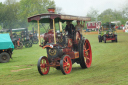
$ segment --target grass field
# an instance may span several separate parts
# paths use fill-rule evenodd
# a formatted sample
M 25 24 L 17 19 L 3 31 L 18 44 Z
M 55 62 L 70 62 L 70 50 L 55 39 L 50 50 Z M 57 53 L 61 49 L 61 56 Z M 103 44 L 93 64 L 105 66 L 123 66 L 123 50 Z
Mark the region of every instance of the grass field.
M 107 41 L 107 43 L 98 43 L 98 36 L 97 34 L 91 35 L 86 35 L 85 37 L 90 41 L 92 49 L 92 64 L 90 68 L 86 69 L 81 69 L 80 65 L 78 64 L 73 64 L 73 68 L 71 73 L 67 75 L 63 75 L 61 71 L 53 68 L 50 68 L 50 71 L 48 75 L 42 76 L 38 73 L 37 68 L 37 62 L 40 56 L 46 55 L 46 51 L 41 48 L 37 45 L 33 45 L 33 47 L 31 48 L 25 48 L 18 50 L 14 50 L 13 55 L 13 59 L 9 60 L 11 61 L 7 63 L 0 63 L 0 85 L 128 85 L 128 34 L 126 33 L 118 33 L 118 43 L 112 43 L 111 41 Z

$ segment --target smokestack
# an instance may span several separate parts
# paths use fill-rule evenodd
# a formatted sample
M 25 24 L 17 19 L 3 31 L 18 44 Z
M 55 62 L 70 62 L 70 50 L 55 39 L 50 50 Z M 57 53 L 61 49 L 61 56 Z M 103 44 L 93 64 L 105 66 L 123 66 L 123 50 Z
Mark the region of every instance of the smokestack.
M 49 13 L 55 13 L 55 8 L 48 8 Z

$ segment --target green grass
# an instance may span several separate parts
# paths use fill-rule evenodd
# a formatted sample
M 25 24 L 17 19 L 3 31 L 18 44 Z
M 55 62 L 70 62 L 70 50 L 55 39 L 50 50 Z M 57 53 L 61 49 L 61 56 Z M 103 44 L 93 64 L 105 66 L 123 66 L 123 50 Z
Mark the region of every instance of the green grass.
M 41 76 L 38 72 L 37 69 L 37 62 L 40 56 L 46 56 L 46 50 L 44 50 L 37 45 L 33 45 L 33 47 L 31 48 L 25 48 L 18 50 L 14 50 L 13 55 L 13 59 L 9 60 L 11 61 L 7 63 L 0 63 L 0 85 L 127 85 L 128 83 L 128 38 L 128 34 L 124 33 L 118 33 L 118 43 L 113 42 L 113 44 L 111 41 L 107 41 L 107 43 L 98 43 L 98 35 L 86 35 L 85 37 L 90 41 L 92 49 L 92 64 L 90 68 L 86 69 L 81 69 L 80 65 L 78 64 L 73 64 L 73 68 L 71 73 L 67 75 L 63 75 L 61 71 L 53 68 L 50 68 L 50 71 L 48 75 Z

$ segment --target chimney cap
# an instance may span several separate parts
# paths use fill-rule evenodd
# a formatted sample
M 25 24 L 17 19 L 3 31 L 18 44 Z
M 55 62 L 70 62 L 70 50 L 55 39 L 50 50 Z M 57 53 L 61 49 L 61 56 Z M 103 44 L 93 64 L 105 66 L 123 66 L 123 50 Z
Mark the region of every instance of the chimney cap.
M 49 13 L 55 13 L 55 8 L 48 8 Z

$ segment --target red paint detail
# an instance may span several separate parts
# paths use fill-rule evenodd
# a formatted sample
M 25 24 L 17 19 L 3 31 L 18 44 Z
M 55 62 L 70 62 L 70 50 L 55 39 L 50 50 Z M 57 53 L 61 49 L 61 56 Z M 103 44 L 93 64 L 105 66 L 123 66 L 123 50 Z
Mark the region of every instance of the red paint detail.
M 72 39 L 68 39 L 68 47 L 72 47 L 73 46 Z
M 92 54 L 90 42 L 86 39 L 85 41 L 84 48 L 85 50 L 83 50 L 84 54 L 84 56 L 86 59 L 85 64 L 86 62 L 86 66 L 88 69 L 91 65 L 92 59 Z M 85 53 L 86 50 L 88 52 L 88 55 L 86 54 Z
M 50 43 L 54 42 L 54 33 L 52 29 L 50 30 L 49 31 L 49 32 L 44 34 L 44 40 Z
M 101 26 L 101 22 L 88 22 L 87 25 L 87 29 L 94 29 L 99 27 L 97 26 Z
M 49 67 L 45 66 L 48 65 L 49 65 L 48 59 L 46 57 L 42 57 L 41 62 L 40 60 L 40 65 L 41 71 L 44 75 L 48 73 L 49 71 Z
M 115 38 L 106 38 L 106 40 L 115 40 Z
M 64 54 L 69 55 L 71 59 L 75 59 L 75 52 L 73 51 L 71 52 L 66 53 Z
M 43 49 L 48 47 L 51 48 L 53 48 L 49 45 L 45 45 L 43 48 Z
M 72 48 L 67 48 L 69 47 L 63 49 L 64 54 L 65 53 L 67 53 L 72 52 Z
M 49 13 L 54 13 L 55 12 L 55 8 L 48 8 Z

